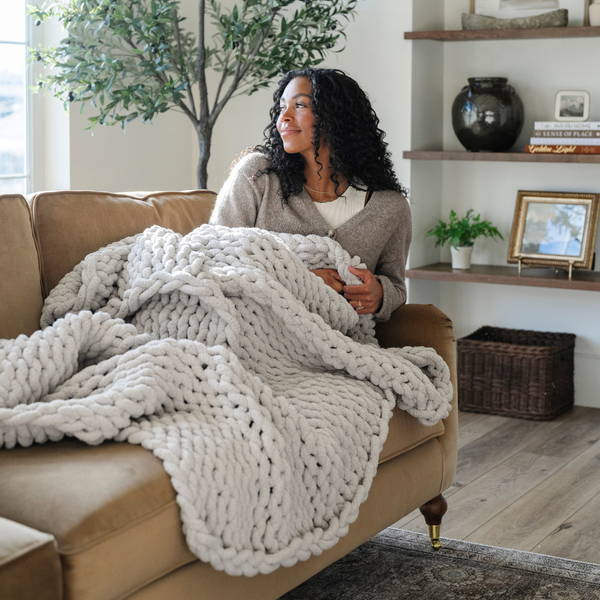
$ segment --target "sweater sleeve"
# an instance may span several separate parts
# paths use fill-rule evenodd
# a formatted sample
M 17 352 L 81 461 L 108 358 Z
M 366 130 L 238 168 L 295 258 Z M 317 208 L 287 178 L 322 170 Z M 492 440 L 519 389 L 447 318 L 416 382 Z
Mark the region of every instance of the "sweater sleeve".
M 376 321 L 381 322 L 389 320 L 393 311 L 406 302 L 407 297 L 405 279 L 407 257 L 412 237 L 412 220 L 409 206 L 407 201 L 399 222 L 380 256 L 374 273 L 383 288 L 383 299 L 381 307 L 374 315 Z
M 255 181 L 255 174 L 268 165 L 267 160 L 264 156 L 257 153 L 251 153 L 241 159 L 235 166 L 219 192 L 209 222 L 213 225 L 221 225 L 229 227 L 255 227 L 257 215 L 262 198 L 262 193 Z

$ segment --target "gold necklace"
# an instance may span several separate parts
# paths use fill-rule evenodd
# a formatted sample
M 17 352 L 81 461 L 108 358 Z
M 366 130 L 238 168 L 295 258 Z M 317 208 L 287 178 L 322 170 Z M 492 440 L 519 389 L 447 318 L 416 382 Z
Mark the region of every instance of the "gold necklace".
M 315 193 L 323 194 L 332 193 L 336 191 L 335 187 L 333 190 L 327 191 L 321 191 L 315 190 L 305 185 L 303 185 L 304 188 Z M 346 179 L 345 181 L 340 184 L 343 185 L 348 182 L 347 181 Z

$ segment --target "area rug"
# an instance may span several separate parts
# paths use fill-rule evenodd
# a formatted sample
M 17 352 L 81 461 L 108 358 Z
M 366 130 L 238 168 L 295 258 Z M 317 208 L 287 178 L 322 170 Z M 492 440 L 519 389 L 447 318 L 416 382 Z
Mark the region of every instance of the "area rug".
M 442 549 L 436 552 L 431 551 L 428 536 L 399 529 L 389 528 L 323 571 L 285 595 L 280 600 L 484 600 L 492 599 L 509 600 L 600 600 L 600 565 L 562 559 L 550 556 L 506 549 L 442 538 Z

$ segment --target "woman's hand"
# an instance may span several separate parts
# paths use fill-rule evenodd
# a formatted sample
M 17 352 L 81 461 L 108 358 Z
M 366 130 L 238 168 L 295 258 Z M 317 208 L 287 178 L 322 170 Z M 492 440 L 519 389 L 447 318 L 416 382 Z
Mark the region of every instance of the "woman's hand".
M 344 282 L 337 271 L 330 268 L 320 269 L 312 270 L 311 272 L 319 277 L 330 287 L 337 293 L 341 295 L 344 284 Z
M 350 271 L 361 279 L 363 283 L 359 285 L 347 286 L 343 287 L 344 296 L 357 311 L 361 314 L 371 314 L 377 312 L 381 306 L 383 298 L 383 289 L 380 283 L 370 271 L 366 269 L 360 269 L 353 267 L 349 267 Z

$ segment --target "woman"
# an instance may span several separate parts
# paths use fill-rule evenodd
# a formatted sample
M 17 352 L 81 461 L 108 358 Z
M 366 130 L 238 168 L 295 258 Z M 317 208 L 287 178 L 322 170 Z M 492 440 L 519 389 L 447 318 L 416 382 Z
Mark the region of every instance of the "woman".
M 265 130 L 265 142 L 239 160 L 219 193 L 210 223 L 233 227 L 256 227 L 278 233 L 312 234 L 332 237 L 352 256 L 358 255 L 368 268 L 352 270 L 362 281 L 361 285 L 346 286 L 334 269 L 320 269 L 312 272 L 347 299 L 359 314 L 373 314 L 377 321 L 386 321 L 395 309 L 406 301 L 405 265 L 411 238 L 411 217 L 405 190 L 397 180 L 378 119 L 366 95 L 354 80 L 339 70 L 310 68 L 287 73 L 279 83 L 270 113 L 271 123 Z

